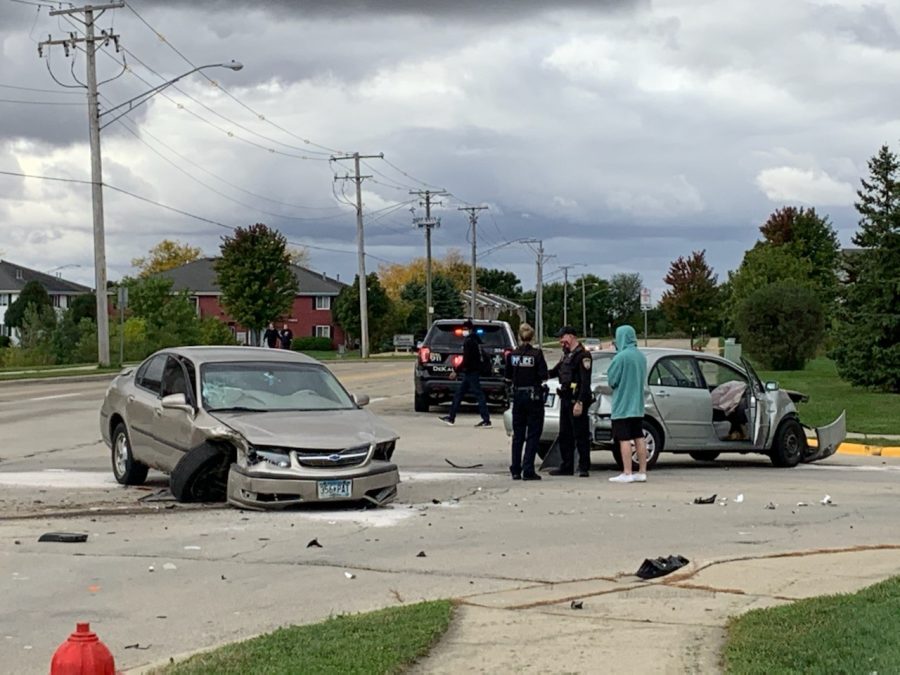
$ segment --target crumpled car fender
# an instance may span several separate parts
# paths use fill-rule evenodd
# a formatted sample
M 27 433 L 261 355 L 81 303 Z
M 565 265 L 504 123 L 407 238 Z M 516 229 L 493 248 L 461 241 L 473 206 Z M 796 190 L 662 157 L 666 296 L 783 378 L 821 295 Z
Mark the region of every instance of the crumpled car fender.
M 839 417 L 829 424 L 824 426 L 815 428 L 817 439 L 816 447 L 809 446 L 801 461 L 805 463 L 817 461 L 828 458 L 834 454 L 840 445 L 846 438 L 846 410 L 844 410 Z
M 247 442 L 242 436 L 226 426 L 216 426 L 205 430 L 208 439 L 183 455 L 170 474 L 170 489 L 174 497 L 181 502 L 220 502 L 226 500 L 228 474 L 236 453 L 247 454 L 249 446 Z

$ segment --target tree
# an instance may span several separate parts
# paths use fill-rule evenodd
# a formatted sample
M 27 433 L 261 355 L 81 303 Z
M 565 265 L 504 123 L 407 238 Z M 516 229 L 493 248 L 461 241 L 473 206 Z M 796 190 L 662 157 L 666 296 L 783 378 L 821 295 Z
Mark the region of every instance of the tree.
M 34 307 L 38 309 L 45 307 L 52 308 L 52 302 L 45 288 L 38 282 L 33 280 L 27 282 L 19 295 L 8 307 L 5 314 L 4 323 L 11 327 L 20 328 L 23 324 L 26 311 L 29 307 Z
M 636 319 L 640 311 L 640 294 L 642 286 L 641 274 L 635 273 L 626 274 L 622 273 L 613 276 L 610 280 L 610 311 L 612 322 L 616 324 L 623 324 Z
M 434 308 L 433 319 L 456 318 L 463 316 L 463 303 L 458 290 L 451 279 L 439 274 L 432 277 L 432 300 Z M 426 316 L 426 291 L 425 284 L 415 281 L 411 281 L 401 290 L 401 299 L 410 305 L 410 314 L 408 328 L 409 332 L 416 333 L 422 332 L 427 325 Z
M 361 334 L 361 320 L 359 290 L 359 275 L 355 275 L 353 285 L 343 287 L 334 302 L 332 309 L 334 318 L 348 336 L 359 338 Z M 367 274 L 367 308 L 368 326 L 372 344 L 376 345 L 380 342 L 382 327 L 389 314 L 391 307 L 391 301 L 382 287 L 376 273 Z
M 832 353 L 841 377 L 856 385 L 878 388 L 900 394 L 900 159 L 886 146 L 882 146 L 878 154 L 868 161 L 869 179 L 861 181 L 862 187 L 857 193 L 859 200 L 855 205 L 860 216 L 859 229 L 853 236 L 853 243 L 861 248 L 845 261 L 847 281 L 843 286 L 839 306 L 839 323 L 835 338 L 836 345 Z
M 515 300 L 521 296 L 522 292 L 521 281 L 514 273 L 506 270 L 498 269 L 477 268 L 476 273 L 476 281 L 478 288 L 482 291 L 500 296 L 508 299 Z
M 395 300 L 400 298 L 403 288 L 411 282 L 417 282 L 424 285 L 426 280 L 426 258 L 417 258 L 406 264 L 388 264 L 379 266 L 379 277 L 382 286 L 390 297 Z M 463 258 L 460 252 L 455 249 L 450 249 L 442 259 L 432 259 L 432 277 L 441 276 L 448 278 L 459 292 L 470 288 L 470 266 Z
M 186 291 L 176 293 L 172 291 L 173 280 L 161 277 L 126 278 L 121 282 L 128 290 L 128 316 L 144 319 L 144 334 L 150 351 L 166 347 L 195 344 L 200 342 L 200 329 L 198 317 Z
M 200 248 L 168 239 L 164 239 L 149 250 L 149 256 L 132 259 L 132 266 L 139 269 L 139 277 L 146 277 L 161 272 L 176 268 L 200 258 L 202 252 Z
M 220 248 L 221 255 L 214 264 L 222 294 L 221 301 L 224 308 L 235 320 L 258 334 L 266 325 L 289 312 L 298 291 L 297 281 L 292 269 L 285 236 L 261 223 L 244 228 L 236 228 L 233 236 L 225 236 Z
M 692 333 L 694 328 L 712 328 L 717 321 L 719 313 L 719 289 L 717 283 L 717 277 L 705 259 L 705 250 L 693 252 L 689 258 L 680 257 L 672 263 L 669 271 L 664 280 L 672 288 L 663 293 L 660 306 L 666 317 L 675 328 L 686 333 Z
M 72 319 L 77 325 L 84 317 L 96 322 L 96 299 L 93 293 L 77 295 L 70 300 L 68 310 L 72 315 Z
M 825 320 L 821 304 L 815 292 L 807 287 L 799 286 L 790 282 L 781 281 L 757 289 L 739 306 L 735 321 L 741 335 L 743 348 L 767 367 L 776 370 L 798 370 L 804 368 L 807 361 L 814 356 L 824 334 Z
M 304 268 L 309 267 L 311 260 L 310 250 L 306 247 L 294 246 L 289 246 L 287 250 L 292 264 Z

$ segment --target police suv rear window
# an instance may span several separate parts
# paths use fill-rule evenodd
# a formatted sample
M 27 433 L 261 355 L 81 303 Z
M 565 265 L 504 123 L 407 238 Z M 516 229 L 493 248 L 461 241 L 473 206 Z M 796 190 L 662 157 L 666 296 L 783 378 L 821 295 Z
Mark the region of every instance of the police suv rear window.
M 462 325 L 443 324 L 445 325 L 434 325 L 432 335 L 427 343 L 431 350 L 435 351 L 448 350 L 456 350 L 461 351 L 465 337 L 463 333 L 464 329 Z M 502 326 L 496 325 L 476 325 L 475 330 L 481 340 L 484 347 L 490 347 L 502 348 L 509 347 L 508 338 Z

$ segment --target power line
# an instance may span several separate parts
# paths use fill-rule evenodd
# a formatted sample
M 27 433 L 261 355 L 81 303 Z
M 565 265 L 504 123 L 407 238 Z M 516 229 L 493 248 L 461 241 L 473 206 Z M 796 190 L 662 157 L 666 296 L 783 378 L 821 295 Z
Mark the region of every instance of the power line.
M 42 101 L 24 100 L 4 99 L 0 98 L 0 103 L 35 105 L 66 106 L 83 106 L 83 102 L 70 102 Z
M 81 92 L 71 92 L 39 88 L 27 87 L 15 85 L 0 83 L 0 88 L 11 89 L 25 91 L 56 94 L 63 95 L 81 95 Z

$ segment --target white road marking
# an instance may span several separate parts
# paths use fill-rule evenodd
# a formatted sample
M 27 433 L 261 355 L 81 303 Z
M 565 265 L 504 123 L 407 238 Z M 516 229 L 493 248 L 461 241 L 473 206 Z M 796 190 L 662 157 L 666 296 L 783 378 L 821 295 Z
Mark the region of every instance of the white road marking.
M 815 464 L 801 464 L 796 467 L 805 470 L 820 470 L 843 471 L 861 471 L 866 472 L 889 471 L 900 471 L 900 465 L 883 465 L 879 466 L 861 465 L 837 465 Z
M 24 399 L 20 402 L 32 402 L 49 400 L 67 398 L 71 397 L 80 396 L 82 393 L 66 393 L 68 394 L 63 394 L 46 396 Z
M 66 471 L 57 469 L 55 470 L 20 472 L 0 472 L 0 485 L 15 487 L 33 487 L 91 489 L 101 489 L 119 486 L 111 472 Z

